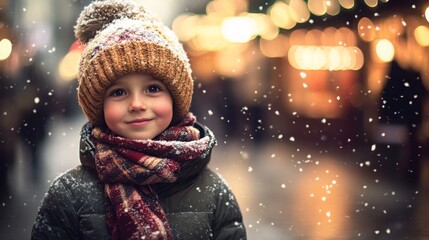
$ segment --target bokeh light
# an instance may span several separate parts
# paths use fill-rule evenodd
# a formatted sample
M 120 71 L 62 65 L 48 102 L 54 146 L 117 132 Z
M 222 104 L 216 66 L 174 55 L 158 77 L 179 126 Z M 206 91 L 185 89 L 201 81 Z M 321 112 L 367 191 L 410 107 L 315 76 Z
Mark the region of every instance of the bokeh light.
M 426 26 L 420 25 L 422 26 L 418 26 L 414 31 L 414 38 L 416 39 L 417 43 L 424 47 L 425 47 L 429 46 L 429 28 Z
M 11 54 L 12 52 L 12 44 L 10 40 L 5 38 L 0 41 L 0 61 L 7 59 Z
M 368 18 L 366 17 L 364 17 L 359 20 L 357 29 L 359 37 L 363 40 L 368 42 L 373 41 L 376 35 L 375 26 L 373 22 Z
M 375 51 L 377 58 L 383 62 L 389 62 L 393 60 L 395 53 L 394 47 L 391 41 L 390 41 L 386 39 L 382 39 L 375 42 Z

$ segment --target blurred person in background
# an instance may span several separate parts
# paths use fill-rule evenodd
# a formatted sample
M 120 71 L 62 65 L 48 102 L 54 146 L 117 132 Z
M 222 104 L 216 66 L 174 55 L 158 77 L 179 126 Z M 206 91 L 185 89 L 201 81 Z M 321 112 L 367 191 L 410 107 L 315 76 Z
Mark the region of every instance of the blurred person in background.
M 419 73 L 410 69 L 403 68 L 397 61 L 392 61 L 388 76 L 390 76 L 381 94 L 380 122 L 391 127 L 391 131 L 396 130 L 403 129 L 403 139 L 394 139 L 395 143 L 391 143 L 389 152 L 390 156 L 387 160 L 386 167 L 392 167 L 396 168 L 399 174 L 395 175 L 404 179 L 407 183 L 414 184 L 419 183 L 420 173 L 420 160 L 422 153 L 421 144 L 419 141 L 418 131 L 421 129 L 423 108 L 423 102 L 426 92 Z
M 47 131 L 46 126 L 51 115 L 55 110 L 54 98 L 51 96 L 54 90 L 50 83 L 52 82 L 48 77 L 48 75 L 43 67 L 43 61 L 39 58 L 39 54 L 36 52 L 25 65 L 21 68 L 19 76 L 20 81 L 19 82 L 21 108 L 20 109 L 20 120 L 18 132 L 22 140 L 30 158 L 28 162 L 32 167 L 33 178 L 37 180 L 40 172 L 39 165 L 42 145 L 47 135 Z
M 16 111 L 16 105 L 13 103 L 15 98 L 16 92 L 14 77 L 16 73 L 13 72 L 11 66 L 11 60 L 7 61 L 0 61 L 0 114 L 1 112 L 0 121 L 0 181 L 1 193 L 7 195 L 9 191 L 8 176 L 8 172 L 16 157 L 15 149 L 17 145 L 17 141 L 16 130 L 19 117 L 19 111 Z

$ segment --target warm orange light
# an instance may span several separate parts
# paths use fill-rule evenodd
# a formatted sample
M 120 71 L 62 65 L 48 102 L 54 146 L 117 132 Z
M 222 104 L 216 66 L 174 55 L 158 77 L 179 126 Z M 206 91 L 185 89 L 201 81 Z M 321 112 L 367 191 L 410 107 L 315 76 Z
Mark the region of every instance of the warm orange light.
M 337 44 L 347 46 L 356 46 L 357 44 L 357 38 L 354 32 L 350 29 L 346 27 L 342 27 L 338 29 L 336 33 L 336 38 L 341 42 L 337 42 Z
M 236 9 L 233 2 L 232 1 L 224 0 L 215 0 L 209 2 L 206 7 L 206 11 L 208 15 L 220 15 L 218 14 L 225 16 L 234 16 L 236 12 Z
M 339 0 L 339 4 L 344 8 L 346 9 L 350 9 L 354 7 L 354 0 Z
M 345 50 L 344 52 L 344 47 L 335 47 L 333 48 L 326 48 L 324 49 L 324 53 L 327 59 L 327 63 L 329 63 L 324 67 L 330 70 L 341 69 L 345 69 L 350 61 L 350 56 L 347 56 L 347 52 Z M 343 52 L 345 53 L 344 55 Z
M 65 81 L 68 81 L 75 80 L 77 76 L 78 72 L 79 64 L 81 53 L 81 51 L 69 51 L 60 62 L 58 69 L 60 78 Z
M 414 31 L 414 36 L 418 44 L 419 44 L 424 47 L 429 46 L 429 28 L 425 26 L 421 25 L 422 26 L 418 26 Z
M 306 35 L 304 41 L 306 46 L 307 45 L 320 45 L 321 43 L 321 39 L 322 31 L 317 29 L 311 29 L 313 30 L 309 30 Z
M 343 201 L 349 198 L 349 190 L 357 186 L 353 180 L 353 174 L 340 175 L 347 170 L 342 167 L 338 167 L 332 159 L 326 158 L 308 165 L 304 169 L 299 177 L 301 179 L 298 184 L 297 188 L 301 190 L 290 200 L 297 202 L 305 207 L 298 209 L 293 209 L 291 216 L 295 216 L 296 224 L 293 231 L 304 232 L 313 239 L 336 239 L 347 227 L 347 222 L 345 217 L 350 211 L 351 205 L 349 201 Z M 319 98 L 317 94 L 315 101 L 322 101 L 336 96 L 328 96 L 319 95 L 326 98 Z M 336 104 L 328 104 L 324 103 L 322 107 L 328 107 Z
M 293 28 L 296 24 L 296 21 L 292 18 L 291 11 L 289 5 L 283 2 L 278 1 L 271 6 L 269 10 L 269 13 L 274 24 L 279 27 L 285 29 L 289 29 Z
M 289 62 L 294 69 L 309 70 L 328 70 L 332 71 L 345 70 L 356 70 L 360 69 L 363 65 L 363 54 L 361 50 L 356 47 L 332 46 L 312 46 L 294 45 L 289 49 L 288 58 Z
M 364 3 L 365 1 L 366 5 L 373 8 L 377 6 L 378 4 L 378 0 L 365 0 Z
M 260 39 L 260 49 L 264 56 L 271 58 L 274 58 L 283 57 L 287 55 L 287 51 L 288 41 L 287 37 L 283 35 L 278 35 L 275 39 L 271 40 Z
M 12 44 L 10 40 L 8 39 L 2 39 L 0 42 L 0 61 L 7 59 L 11 55 L 12 51 Z
M 374 40 L 376 34 L 375 30 L 375 26 L 373 22 L 368 18 L 366 17 L 364 17 L 360 19 L 358 23 L 358 33 L 360 38 L 365 41 L 369 42 Z
M 226 43 L 222 35 L 220 25 L 221 19 L 215 16 L 207 15 L 200 18 L 199 24 L 196 28 L 196 36 L 192 40 L 192 42 L 196 48 L 196 50 L 216 51 L 225 47 Z
M 337 32 L 337 28 L 332 27 L 328 27 L 324 29 L 322 34 L 321 35 L 321 45 L 328 46 L 332 46 L 337 44 L 334 39 L 333 37 L 336 33 Z
M 315 15 L 320 16 L 321 16 L 327 13 L 327 8 L 326 1 L 314 0 L 308 0 L 308 9 L 311 10 L 309 11 Z
M 247 65 L 247 59 L 243 57 L 243 53 L 245 50 L 245 45 L 241 44 L 240 46 L 233 47 L 222 49 L 224 50 L 216 52 L 215 67 L 216 71 L 219 75 L 231 77 L 236 77 L 242 75 Z
M 350 62 L 351 70 L 358 70 L 362 68 L 364 63 L 364 55 L 362 51 L 359 48 L 355 47 L 350 47 L 346 49 L 349 51 L 349 55 L 347 56 L 351 56 Z
M 221 30 L 224 38 L 230 42 L 239 43 L 244 43 L 249 41 L 256 37 L 259 34 L 256 32 L 257 28 L 257 23 L 253 19 L 249 17 L 244 16 L 242 17 L 229 17 L 224 19 L 221 25 Z
M 196 33 L 197 28 L 200 18 L 200 16 L 196 15 L 189 15 L 186 14 L 178 16 L 173 22 L 172 27 L 173 30 L 177 35 L 180 40 L 185 42 L 190 40 L 196 36 L 197 32 Z
M 292 15 L 292 17 L 296 22 L 301 23 L 308 21 L 309 17 L 310 17 L 310 13 L 307 7 L 307 4 L 302 0 L 290 0 L 289 5 L 291 9 L 293 9 L 295 14 Z
M 429 7 L 427 7 L 425 11 L 425 17 L 426 21 L 428 21 L 429 23 Z
M 290 35 L 289 42 L 290 45 L 301 45 L 304 43 L 302 42 L 305 37 L 307 33 L 307 30 L 303 29 L 298 29 L 293 31 L 292 31 Z
M 327 0 L 326 2 L 327 10 L 327 14 L 331 15 L 332 16 L 338 15 L 340 11 L 340 6 L 337 0 Z
M 381 27 L 381 31 L 387 36 L 397 36 L 401 35 L 404 31 L 405 29 L 406 23 L 402 17 L 403 16 L 398 15 L 394 15 L 386 20 L 387 21 L 384 21 Z
M 279 32 L 279 28 L 273 24 L 270 17 L 268 15 L 264 14 L 248 14 L 249 17 L 254 19 L 256 24 L 256 28 L 255 32 L 257 32 L 263 39 L 270 40 L 274 39 L 278 36 Z
M 389 62 L 393 60 L 395 53 L 394 47 L 391 41 L 390 41 L 386 39 L 381 39 L 375 43 L 375 51 L 377 58 L 383 62 Z

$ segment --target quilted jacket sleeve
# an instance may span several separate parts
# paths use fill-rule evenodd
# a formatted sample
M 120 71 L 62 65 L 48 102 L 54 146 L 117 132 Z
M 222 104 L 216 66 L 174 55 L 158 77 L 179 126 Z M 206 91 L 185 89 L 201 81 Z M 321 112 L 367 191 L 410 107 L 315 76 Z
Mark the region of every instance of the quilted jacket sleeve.
M 223 179 L 217 175 L 216 179 L 219 185 L 218 199 L 217 200 L 213 226 L 214 235 L 214 239 L 218 240 L 227 239 L 231 239 L 235 240 L 242 239 L 247 239 L 246 234 L 246 230 L 243 221 L 242 215 L 238 204 L 236 200 L 234 195 L 231 190 Z
M 79 239 L 78 232 L 78 216 L 75 211 L 75 207 L 72 201 L 72 198 L 65 179 L 60 177 L 54 181 L 47 193 L 37 215 L 32 231 L 31 238 L 32 240 L 51 239 L 59 239 L 64 240 L 75 239 Z

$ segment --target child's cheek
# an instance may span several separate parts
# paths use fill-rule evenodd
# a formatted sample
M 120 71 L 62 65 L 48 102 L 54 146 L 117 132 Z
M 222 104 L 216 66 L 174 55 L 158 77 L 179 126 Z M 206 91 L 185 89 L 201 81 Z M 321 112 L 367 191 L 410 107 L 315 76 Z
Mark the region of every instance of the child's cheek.
M 168 99 L 164 99 L 163 101 L 159 101 L 157 104 L 156 111 L 157 111 L 157 115 L 163 118 L 168 119 L 171 121 L 173 117 L 173 105 L 172 100 Z
M 111 125 L 116 123 L 119 122 L 122 117 L 123 113 L 123 107 L 108 101 L 104 103 L 104 116 L 106 123 L 110 129 L 111 127 Z

